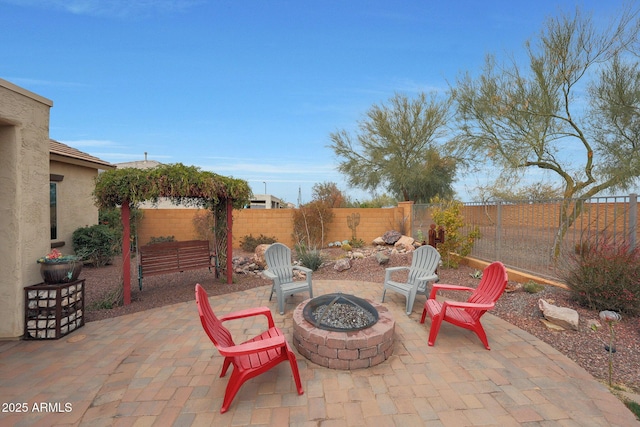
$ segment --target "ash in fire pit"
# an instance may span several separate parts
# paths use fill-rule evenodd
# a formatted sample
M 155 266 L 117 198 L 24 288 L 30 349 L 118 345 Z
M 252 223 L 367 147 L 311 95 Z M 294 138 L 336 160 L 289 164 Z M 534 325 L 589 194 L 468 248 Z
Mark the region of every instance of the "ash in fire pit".
M 329 294 L 314 298 L 306 305 L 303 311 L 304 318 L 316 327 L 322 329 L 332 331 L 356 331 L 367 328 L 375 324 L 378 320 L 378 312 L 371 304 L 364 300 L 355 296 L 338 293 L 336 294 Z

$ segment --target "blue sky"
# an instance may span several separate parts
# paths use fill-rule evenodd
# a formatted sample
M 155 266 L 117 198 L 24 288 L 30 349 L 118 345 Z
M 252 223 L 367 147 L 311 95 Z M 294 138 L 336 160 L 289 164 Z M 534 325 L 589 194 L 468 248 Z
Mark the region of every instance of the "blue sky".
M 329 134 L 343 128 L 353 133 L 371 105 L 385 103 L 397 92 L 412 96 L 421 91 L 445 93 L 463 71 L 479 72 L 487 53 L 524 58 L 524 42 L 540 33 L 545 17 L 574 9 L 577 4 L 597 18 L 607 20 L 620 10 L 625 1 L 611 0 L 522 1 L 518 0 L 385 1 L 133 0 L 0 0 L 0 77 L 52 100 L 50 137 L 112 163 L 142 160 L 146 151 L 149 158 L 165 163 L 180 163 L 247 180 L 256 194 L 268 193 L 297 204 L 299 189 L 304 203 L 310 201 L 312 184 L 333 181 L 354 199 L 368 199 L 372 195 L 346 187 L 345 178 L 334 169 L 338 162 L 329 146 Z M 469 188 L 485 182 L 484 177 L 464 176 L 455 185 L 461 200 L 470 201 Z

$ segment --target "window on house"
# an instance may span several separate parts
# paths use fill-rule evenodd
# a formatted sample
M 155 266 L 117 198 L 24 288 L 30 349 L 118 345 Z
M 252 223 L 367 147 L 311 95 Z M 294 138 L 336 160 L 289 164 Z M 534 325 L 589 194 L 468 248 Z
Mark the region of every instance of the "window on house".
M 50 182 L 50 218 L 51 236 L 51 240 L 57 240 L 57 184 L 54 182 Z

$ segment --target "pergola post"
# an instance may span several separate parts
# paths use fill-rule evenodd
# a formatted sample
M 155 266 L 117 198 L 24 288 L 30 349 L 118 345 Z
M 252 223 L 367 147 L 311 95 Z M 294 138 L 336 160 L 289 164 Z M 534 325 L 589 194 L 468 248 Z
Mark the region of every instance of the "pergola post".
M 226 265 L 227 277 L 227 284 L 232 284 L 233 267 L 232 254 L 233 239 L 232 232 L 233 221 L 232 214 L 232 209 L 233 209 L 231 200 L 228 197 L 226 200 L 226 207 L 227 229 L 227 241 L 226 239 L 227 247 Z
M 123 226 L 122 247 L 123 277 L 123 287 L 124 305 L 128 305 L 131 303 L 130 274 L 130 210 L 129 201 L 125 200 L 122 204 L 121 211 L 121 221 Z

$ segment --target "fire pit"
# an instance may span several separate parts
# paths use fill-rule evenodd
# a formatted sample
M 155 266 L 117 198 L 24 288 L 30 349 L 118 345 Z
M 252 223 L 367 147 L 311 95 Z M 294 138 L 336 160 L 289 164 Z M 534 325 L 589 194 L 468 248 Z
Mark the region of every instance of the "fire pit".
M 313 299 L 306 305 L 303 311 L 303 315 L 306 320 L 318 328 L 331 331 L 345 332 L 361 330 L 370 327 L 378 321 L 378 312 L 372 305 L 365 300 L 351 295 L 345 295 L 341 293 L 324 295 Z
M 334 369 L 358 369 L 377 365 L 390 357 L 393 351 L 393 344 L 395 323 L 386 307 L 351 295 L 341 294 L 328 294 L 305 301 L 298 306 L 293 313 L 294 330 L 293 335 L 293 344 L 302 355 L 316 364 Z

